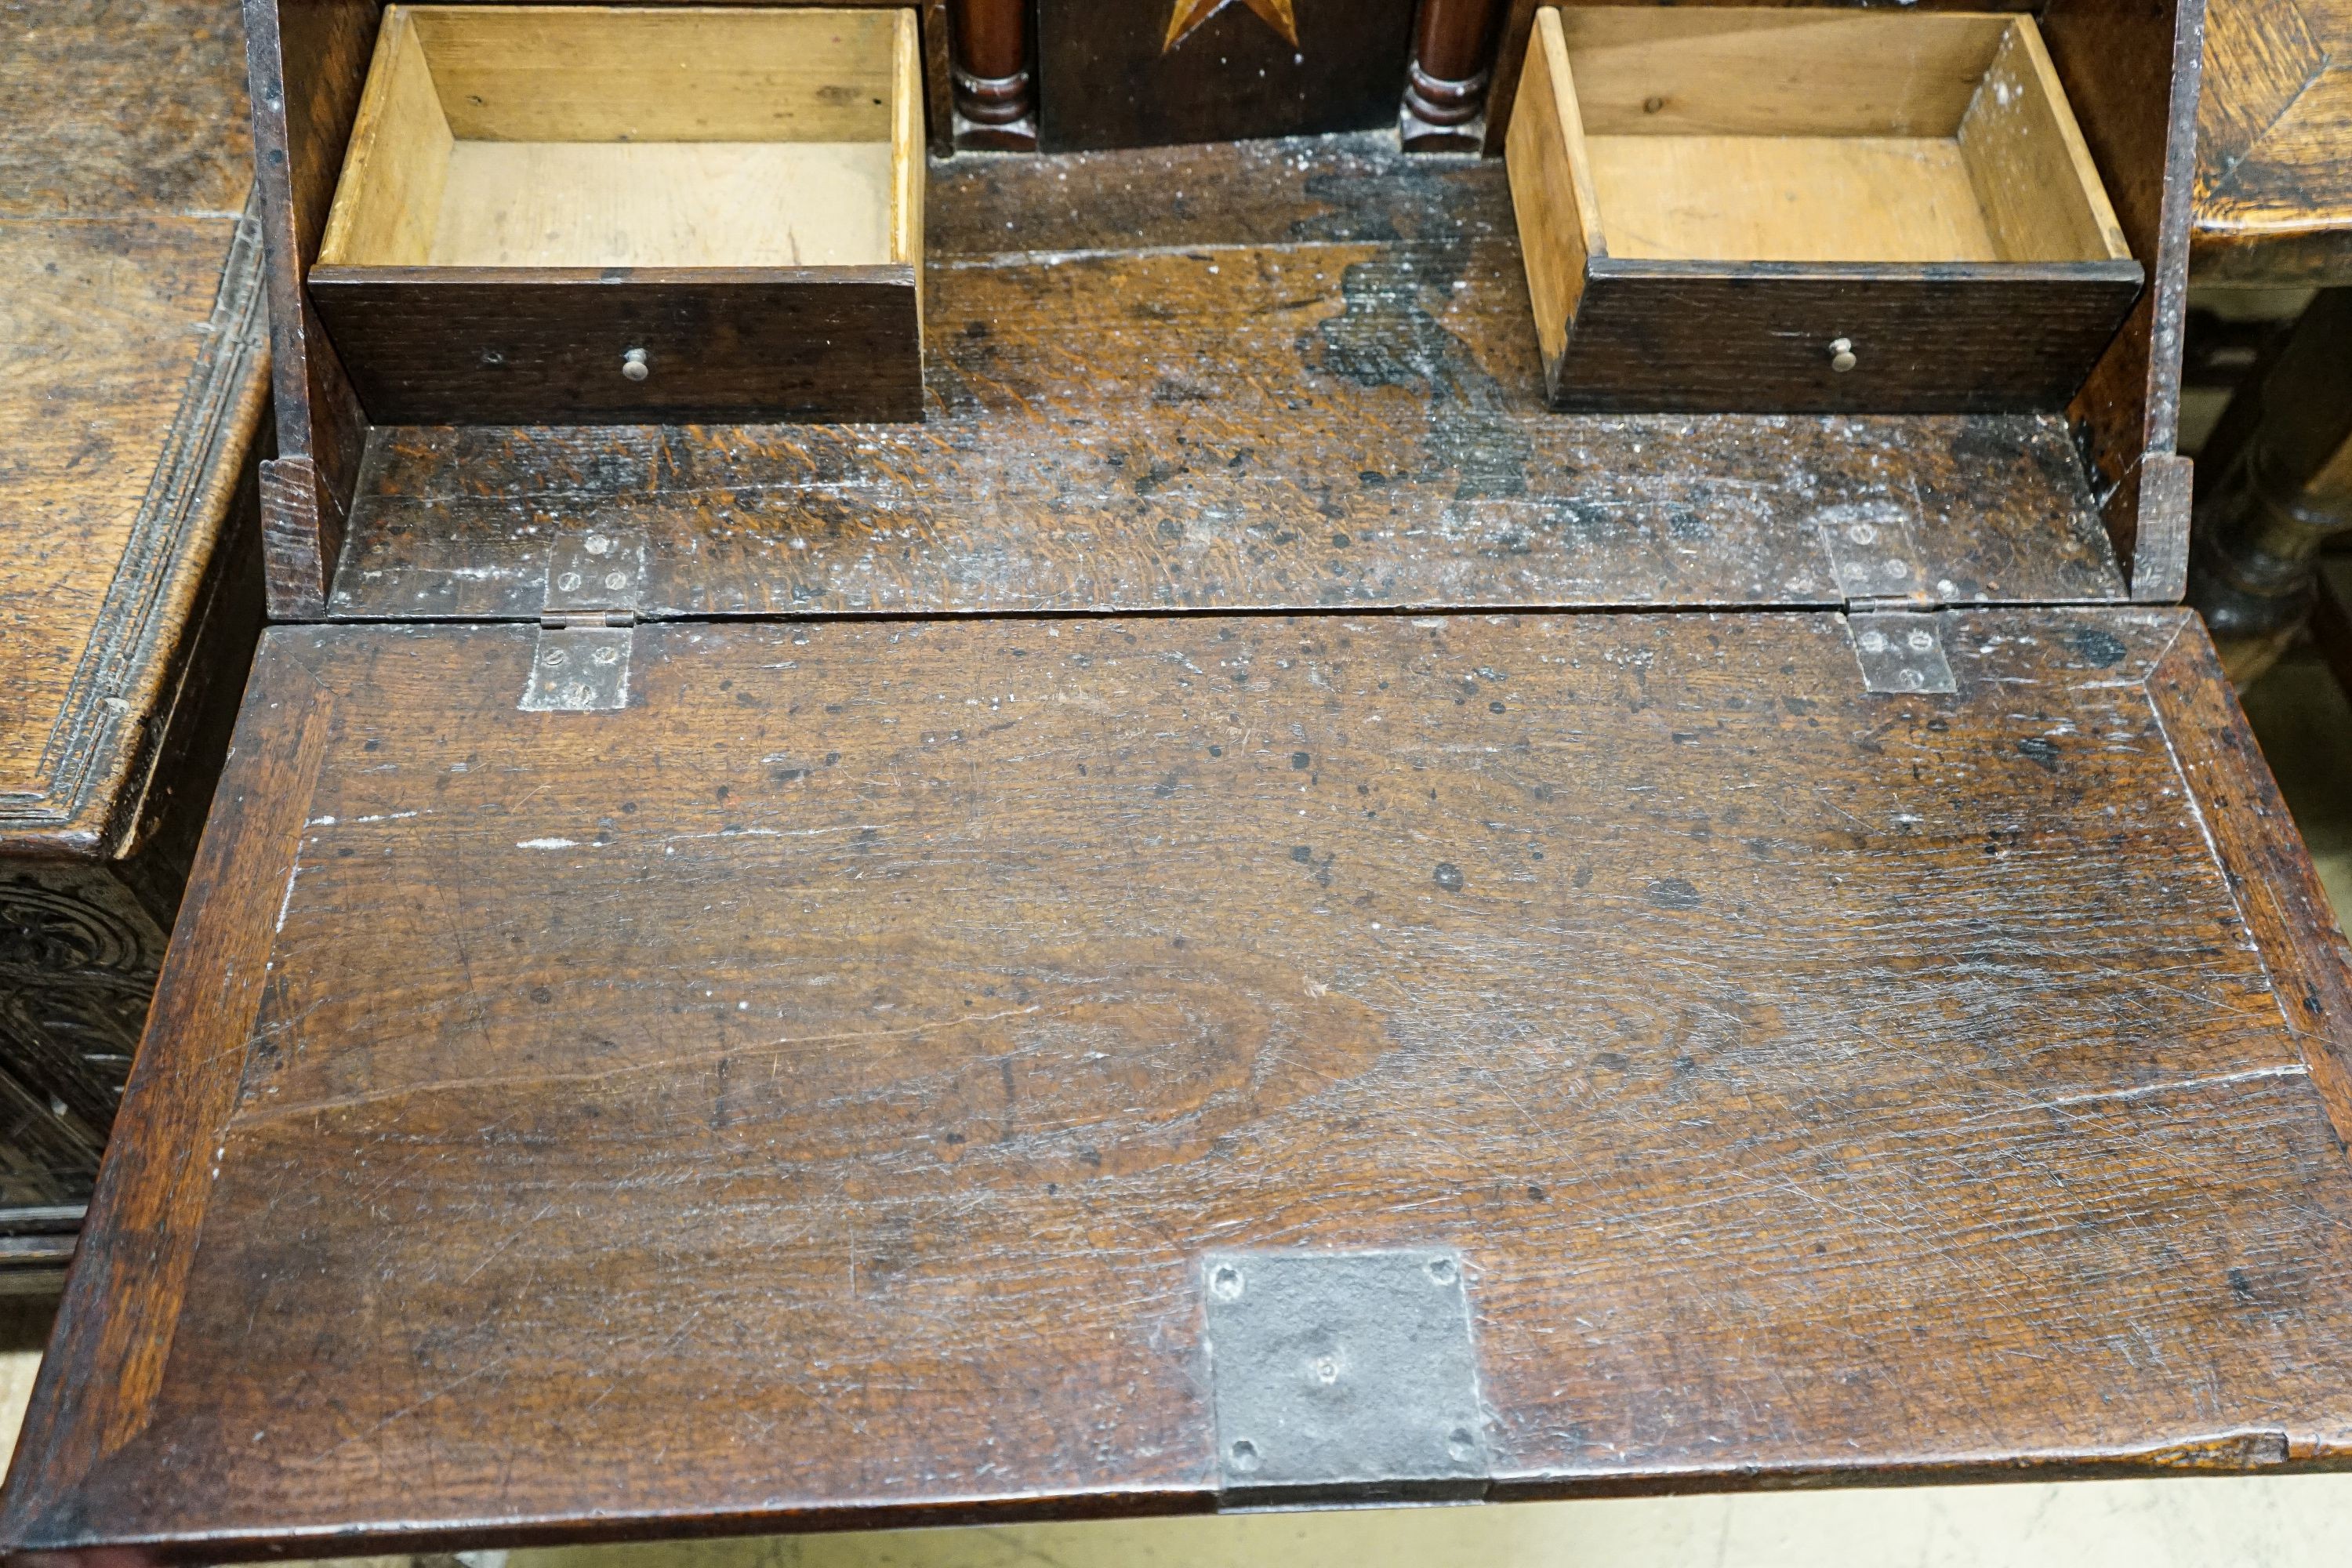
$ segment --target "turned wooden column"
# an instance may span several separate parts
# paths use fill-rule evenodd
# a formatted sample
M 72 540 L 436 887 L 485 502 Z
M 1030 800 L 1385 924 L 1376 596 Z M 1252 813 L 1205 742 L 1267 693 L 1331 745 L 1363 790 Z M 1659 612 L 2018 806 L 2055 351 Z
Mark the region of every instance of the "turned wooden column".
M 1034 152 L 1037 139 L 1030 58 L 1029 7 L 1025 0 L 951 0 L 952 72 L 956 145 L 961 148 Z
M 2271 359 L 2238 393 L 2200 458 L 2202 483 L 2195 515 L 2189 595 L 2210 626 L 2233 676 L 2242 681 L 2260 672 L 2297 629 L 2313 605 L 2315 558 L 2329 541 L 2352 531 L 2352 289 L 2323 291 Z
M 1400 119 L 1400 135 L 1405 146 L 1421 150 L 1475 151 L 1483 142 L 1483 119 L 1493 59 L 1495 24 L 1501 7 L 1498 0 L 1423 0 L 1419 10 Z

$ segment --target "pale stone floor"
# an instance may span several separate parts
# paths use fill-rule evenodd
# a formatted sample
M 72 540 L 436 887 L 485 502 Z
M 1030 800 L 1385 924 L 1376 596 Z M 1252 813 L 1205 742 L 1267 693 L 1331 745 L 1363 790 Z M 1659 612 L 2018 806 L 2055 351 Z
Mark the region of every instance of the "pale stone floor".
M 2289 1568 L 2352 1563 L 2352 1475 L 2018 1484 L 1205 1518 L 891 1532 L 516 1552 L 503 1568 Z M 2352 708 L 2316 662 L 2291 658 L 2247 693 L 2246 706 L 2339 910 L 2352 910 Z M 0 1430 L 14 1436 L 38 1359 L 37 1348 L 0 1352 Z M 408 1559 L 354 1560 L 342 1568 L 409 1568 Z M 499 1568 L 498 1553 L 466 1553 L 468 1568 Z

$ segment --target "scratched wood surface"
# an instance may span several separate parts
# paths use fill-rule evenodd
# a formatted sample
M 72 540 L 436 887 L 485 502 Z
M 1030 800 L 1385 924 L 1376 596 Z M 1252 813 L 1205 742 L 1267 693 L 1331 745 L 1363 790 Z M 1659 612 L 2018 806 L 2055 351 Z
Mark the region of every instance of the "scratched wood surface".
M 2191 265 L 2200 282 L 2286 285 L 2352 283 L 2352 0 L 2210 0 L 2203 91 L 2200 109 Z
M 2273 903 L 2249 922 L 2231 881 L 2299 864 L 2300 848 L 2257 816 L 2212 838 L 2200 805 L 2268 787 L 2193 616 L 2109 608 L 1946 616 L 1957 696 L 1867 696 L 1841 618 L 1828 614 L 662 625 L 640 628 L 631 707 L 601 716 L 518 713 L 532 627 L 304 626 L 268 634 L 204 872 L 215 895 L 184 917 L 114 1162 L 0 1511 L 0 1543 L 234 1556 L 332 1528 L 338 1548 L 1212 1506 L 1215 1481 L 1194 1283 L 1206 1247 L 1454 1245 L 1468 1262 L 1498 1497 L 1835 1478 L 2256 1468 L 2352 1459 L 2352 1171 L 2326 1113 L 2347 1041 L 2341 953 L 2282 937 Z
M 1913 531 L 1928 584 L 1949 601 L 2106 601 L 2126 593 L 2065 420 L 2060 416 L 1568 416 L 1549 412 L 1507 187 L 1500 162 L 1402 155 L 1368 137 L 1034 158 L 961 159 L 933 166 L 927 223 L 927 421 L 904 426 L 383 427 L 373 435 L 330 611 L 354 617 L 535 616 L 551 531 L 581 525 L 642 531 L 649 542 L 646 608 L 674 614 L 1024 612 L 1181 607 L 1836 604 L 1816 521 L 1859 507 L 1893 511 Z
M 257 237 L 242 215 L 251 177 L 241 35 L 227 0 L 125 0 L 105 5 L 0 2 L 0 1220 L 64 1225 L 89 1197 L 223 748 L 260 612 L 245 479 L 268 380 Z
M 258 416 L 264 382 L 258 305 L 229 277 L 250 172 L 235 8 L 208 0 L 134 0 L 103 9 L 0 3 L 0 846 L 56 853 L 113 849 L 136 812 L 142 729 L 168 700 L 180 646 Z M 101 707 L 102 700 L 127 706 L 129 723 Z

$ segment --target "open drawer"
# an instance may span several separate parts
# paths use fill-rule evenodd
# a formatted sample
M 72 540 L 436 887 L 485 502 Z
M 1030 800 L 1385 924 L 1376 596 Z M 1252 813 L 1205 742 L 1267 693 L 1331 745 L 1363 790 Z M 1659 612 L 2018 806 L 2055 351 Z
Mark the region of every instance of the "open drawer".
M 2063 406 L 2107 347 L 2143 282 L 2032 16 L 1847 9 L 1631 5 L 1547 8 L 1538 13 L 1509 138 L 1513 192 L 1550 398 L 1562 409 L 1950 410 Z
M 1951 692 L 1883 693 L 1846 619 L 1829 614 L 644 626 L 626 707 L 596 713 L 518 710 L 543 634 L 529 626 L 281 627 L 268 634 L 222 793 L 0 1515 L 9 1548 L 179 1558 L 1433 1496 L 1527 1499 L 1679 1487 L 2278 1468 L 2352 1458 L 2352 1184 L 2347 960 L 2200 627 L 2181 610 L 1953 612 L 1937 618 Z
M 394 5 L 387 8 L 309 289 L 367 415 L 377 421 L 567 424 L 703 419 L 913 420 L 921 417 L 921 97 L 916 27 L 911 10 Z

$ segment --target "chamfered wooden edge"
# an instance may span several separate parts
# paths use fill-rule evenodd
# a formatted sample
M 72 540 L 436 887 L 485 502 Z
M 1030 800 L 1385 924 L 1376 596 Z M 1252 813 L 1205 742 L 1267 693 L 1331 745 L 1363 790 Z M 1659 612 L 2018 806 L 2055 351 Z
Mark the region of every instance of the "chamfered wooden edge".
M 2147 690 L 2217 859 L 2260 948 L 2286 1026 L 2302 1054 L 2340 1144 L 2352 1153 L 2352 953 L 2307 852 L 2201 621 L 2190 616 L 2147 679 Z
M 2198 284 L 2270 287 L 2339 287 L 2352 284 L 2352 223 L 2326 222 L 2255 226 L 2211 217 L 2200 217 L 2191 230 L 2191 280 Z
M 264 237 L 276 405 L 277 455 L 261 467 L 262 531 L 268 611 L 276 621 L 323 620 L 366 446 L 369 422 L 311 301 L 306 278 L 324 228 L 369 66 L 381 10 L 379 0 L 243 0 L 256 163 Z M 913 10 L 919 35 L 928 148 L 936 155 L 952 153 L 947 0 L 762 0 L 772 5 Z M 637 0 L 641 4 L 695 4 L 698 0 Z
M 215 299 L 173 417 L 117 566 L 43 750 L 38 792 L 0 794 L 0 851 L 107 858 L 127 852 L 164 727 L 159 721 L 179 689 L 172 667 L 211 571 L 260 428 L 270 384 L 259 224 L 256 195 L 233 226 Z
M 167 1359 L 210 1194 L 212 1152 L 230 1113 L 263 988 L 274 925 L 335 718 L 333 700 L 298 660 L 267 658 L 271 641 L 300 633 L 267 633 L 190 881 L 205 892 L 183 902 L 118 1120 L 140 1134 L 110 1142 L 50 1346 L 44 1356 L 0 1501 L 0 1551 L 15 1551 L 74 1533 L 75 1489 L 92 1468 L 133 1439 L 148 1419 Z

